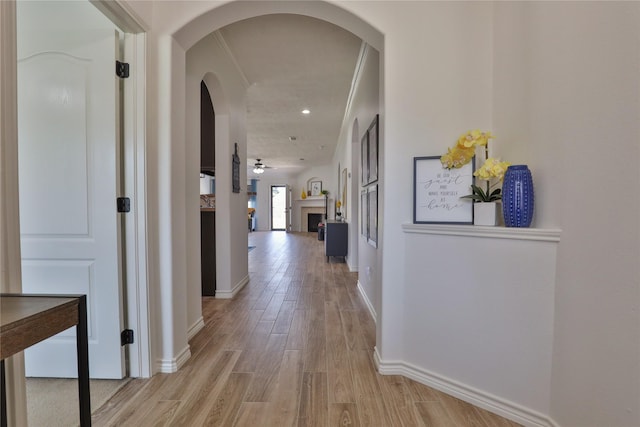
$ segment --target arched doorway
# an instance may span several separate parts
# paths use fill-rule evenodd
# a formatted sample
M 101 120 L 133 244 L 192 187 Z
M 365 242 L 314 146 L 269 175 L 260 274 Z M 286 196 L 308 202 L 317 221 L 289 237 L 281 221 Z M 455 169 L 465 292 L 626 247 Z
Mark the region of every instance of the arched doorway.
M 360 18 L 332 4 L 323 2 L 251 2 L 233 2 L 203 11 L 201 7 L 191 9 L 194 18 L 171 33 L 172 37 L 160 39 L 159 69 L 168 70 L 162 82 L 169 96 L 157 98 L 158 121 L 167 124 L 168 129 L 160 129 L 159 158 L 166 162 L 170 176 L 158 183 L 158 221 L 166 226 L 160 232 L 171 234 L 171 239 L 158 238 L 159 265 L 172 266 L 166 273 L 159 276 L 159 283 L 164 323 L 170 322 L 172 333 L 167 332 L 163 326 L 160 360 L 165 372 L 175 371 L 188 357 L 188 336 L 197 332 L 201 313 L 200 303 L 194 303 L 200 296 L 200 282 L 190 274 L 193 257 L 184 255 L 198 248 L 198 238 L 192 239 L 187 236 L 199 236 L 189 219 L 198 216 L 198 206 L 171 187 L 198 175 L 199 164 L 190 153 L 194 151 L 192 145 L 200 142 L 188 137 L 190 119 L 188 114 L 194 98 L 199 97 L 199 87 L 189 91 L 191 76 L 183 71 L 187 68 L 187 58 L 200 43 L 208 41 L 211 47 L 216 47 L 215 31 L 228 24 L 263 14 L 284 13 L 305 15 L 330 22 L 354 33 L 376 49 L 382 49 L 384 36 Z M 217 295 L 231 298 L 248 282 L 246 216 L 239 213 L 246 211 L 246 195 L 232 193 L 230 184 L 231 170 L 230 162 L 218 161 L 216 167 L 216 223 L 218 232 L 217 261 Z M 222 76 L 218 75 L 221 86 L 228 98 L 229 114 L 225 129 L 221 129 L 228 141 L 216 140 L 216 159 L 230 158 L 237 143 L 242 164 L 246 162 L 246 136 L 242 131 L 245 112 L 242 95 L 236 92 L 237 87 L 230 88 Z M 173 143 L 180 140 L 186 131 L 187 136 L 185 145 Z M 241 188 L 246 189 L 246 177 L 241 176 Z M 218 99 L 212 88 L 208 85 L 215 103 Z M 228 233 L 227 237 L 219 235 L 223 229 Z M 219 112 L 216 107 L 216 127 Z M 221 254 L 228 258 L 221 260 Z

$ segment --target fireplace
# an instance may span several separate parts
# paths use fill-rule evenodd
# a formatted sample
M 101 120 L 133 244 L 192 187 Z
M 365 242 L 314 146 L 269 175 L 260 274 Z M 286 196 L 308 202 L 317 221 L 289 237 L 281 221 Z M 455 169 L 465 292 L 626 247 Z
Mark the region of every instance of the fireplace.
M 322 222 L 322 219 L 323 215 L 319 213 L 308 213 L 307 216 L 307 225 L 308 223 L 307 230 L 309 232 L 317 232 L 318 230 L 318 224 Z
M 312 229 L 308 227 L 311 224 L 317 230 L 317 224 L 324 219 L 324 207 L 317 206 L 301 206 L 299 212 L 299 220 L 300 218 L 299 231 L 302 232 L 307 232 Z M 309 222 L 309 214 L 317 214 L 321 216 L 319 221 L 314 221 Z M 324 201 L 322 205 L 324 206 Z

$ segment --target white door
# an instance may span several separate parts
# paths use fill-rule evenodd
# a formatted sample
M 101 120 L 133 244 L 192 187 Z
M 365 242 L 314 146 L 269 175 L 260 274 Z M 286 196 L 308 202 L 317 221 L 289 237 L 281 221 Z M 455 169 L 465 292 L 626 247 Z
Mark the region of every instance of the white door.
M 118 79 L 115 75 L 115 61 L 119 36 L 104 16 L 85 18 L 82 13 L 100 13 L 86 2 L 55 2 L 50 19 L 64 28 L 45 30 L 19 26 L 32 13 L 39 16 L 43 13 L 43 2 L 31 7 L 28 2 L 20 2 L 18 18 L 18 93 L 20 209 L 23 285 L 23 292 L 49 294 L 87 294 L 90 376 L 94 378 L 121 378 L 125 375 L 124 351 L 119 342 L 123 323 L 119 253 L 120 220 L 116 211 L 116 187 L 118 172 Z M 27 376 L 77 377 L 75 327 L 26 350 L 25 355 Z M 87 23 L 94 19 L 104 19 L 106 25 L 100 29 Z M 81 13 L 77 10 L 65 11 L 59 8 L 84 8 Z

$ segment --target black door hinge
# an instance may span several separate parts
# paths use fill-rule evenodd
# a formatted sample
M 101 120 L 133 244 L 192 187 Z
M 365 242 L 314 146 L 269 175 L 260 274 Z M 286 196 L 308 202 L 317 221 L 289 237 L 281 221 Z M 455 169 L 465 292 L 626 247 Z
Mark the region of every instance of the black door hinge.
M 117 212 L 123 213 L 130 212 L 130 199 L 127 197 L 118 197 L 117 200 Z
M 116 75 L 121 78 L 128 78 L 129 76 L 129 64 L 127 63 L 121 62 L 116 60 Z
M 126 329 L 121 332 L 121 346 L 134 343 L 134 331 L 130 329 Z

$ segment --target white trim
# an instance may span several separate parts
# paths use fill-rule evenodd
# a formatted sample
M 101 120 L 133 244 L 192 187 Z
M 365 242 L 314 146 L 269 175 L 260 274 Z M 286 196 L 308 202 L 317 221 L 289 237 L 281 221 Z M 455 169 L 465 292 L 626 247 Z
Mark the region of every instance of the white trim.
M 403 223 L 402 228 L 404 233 L 413 234 L 447 235 L 454 236 L 479 237 L 539 241 L 560 242 L 561 229 L 518 228 L 465 225 L 429 224 L 417 224 Z
M 353 102 L 362 74 L 367 57 L 369 48 L 367 43 L 363 40 L 360 48 L 352 80 L 341 127 L 342 130 L 348 130 L 353 124 L 348 122 Z
M 366 305 L 371 316 L 375 324 L 377 324 L 377 314 L 373 305 L 369 299 L 362 286 L 361 282 L 358 280 L 357 284 L 357 288 Z
M 219 30 L 212 33 L 214 38 L 222 49 L 226 54 L 236 70 L 241 79 L 244 89 L 248 89 L 251 85 L 246 76 L 242 68 L 241 68 L 222 34 Z
M 507 400 L 429 371 L 403 361 L 382 361 L 376 347 L 374 351 L 374 361 L 381 375 L 402 375 L 416 381 L 462 400 L 508 419 L 528 427 L 558 427 L 557 423 L 547 416 L 536 411 L 526 408 Z
M 205 327 L 205 325 L 203 317 L 202 316 L 188 329 L 187 336 L 187 341 L 189 341 L 199 332 Z
M 123 156 L 124 196 L 130 197 L 132 209 L 125 217 L 125 232 L 124 236 L 126 272 L 127 323 L 126 327 L 135 331 L 136 337 L 135 343 L 128 348 L 128 376 L 133 377 L 151 377 L 152 358 L 150 348 L 150 313 L 148 293 L 147 250 L 146 236 L 147 232 L 146 217 L 146 138 L 145 127 L 146 107 L 145 78 L 146 74 L 145 63 L 146 33 L 139 34 L 125 34 L 124 61 L 131 63 L 131 77 L 124 80 L 124 112 L 123 116 L 124 136 L 124 152 L 129 154 Z
M 150 27 L 127 3 L 120 0 L 88 0 L 109 19 L 122 30 L 129 33 L 141 33 Z
M 216 290 L 215 298 L 222 299 L 231 299 L 248 283 L 250 279 L 248 275 L 247 275 L 229 291 Z
M 191 356 L 190 347 L 187 345 L 180 353 L 176 358 L 168 359 L 158 359 L 156 363 L 156 371 L 162 373 L 172 373 L 176 372 L 188 361 Z

